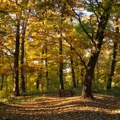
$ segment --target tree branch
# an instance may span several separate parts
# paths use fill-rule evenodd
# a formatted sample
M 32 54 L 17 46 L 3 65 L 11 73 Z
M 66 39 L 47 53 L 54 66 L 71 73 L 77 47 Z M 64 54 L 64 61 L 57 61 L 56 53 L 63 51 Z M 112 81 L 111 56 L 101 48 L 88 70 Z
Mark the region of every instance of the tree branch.
M 74 46 L 70 43 L 72 42 L 70 42 L 64 37 L 63 37 L 65 41 L 66 39 L 66 41 L 76 53 L 80 59 L 80 60 L 84 66 L 86 70 L 87 68 L 86 64 L 82 57 L 82 55 L 80 55 L 80 53 L 74 48 L 76 47 L 72 47 Z
M 14 54 L 8 47 L 1 43 L 0 42 L 0 46 L 1 44 L 5 49 L 11 53 L 11 55 L 15 56 L 14 55 Z
M 74 16 L 79 22 L 83 30 L 88 37 L 90 39 L 94 46 L 96 46 L 96 43 L 93 38 L 93 34 L 92 37 L 85 28 L 82 23 L 81 19 L 80 14 L 76 13 L 72 6 L 69 2 L 68 0 L 67 1 L 67 2 L 70 6 L 73 12 L 76 16 Z

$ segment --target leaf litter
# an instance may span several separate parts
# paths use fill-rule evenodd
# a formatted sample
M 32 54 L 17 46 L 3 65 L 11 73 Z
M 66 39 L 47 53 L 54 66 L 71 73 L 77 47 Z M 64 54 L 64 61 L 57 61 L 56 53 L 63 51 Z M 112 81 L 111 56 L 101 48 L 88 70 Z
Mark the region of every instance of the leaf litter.
M 0 102 L 0 120 L 120 120 L 120 99 L 117 97 L 110 96 L 108 95 L 97 94 L 95 95 L 96 99 L 94 101 L 87 99 L 83 99 L 83 98 L 79 96 L 69 97 L 65 97 L 61 98 L 48 96 L 35 96 L 33 100 L 32 96 L 27 98 L 28 97 L 20 98 L 25 100 L 19 102 L 13 103 L 15 102 L 7 103 L 7 104 Z

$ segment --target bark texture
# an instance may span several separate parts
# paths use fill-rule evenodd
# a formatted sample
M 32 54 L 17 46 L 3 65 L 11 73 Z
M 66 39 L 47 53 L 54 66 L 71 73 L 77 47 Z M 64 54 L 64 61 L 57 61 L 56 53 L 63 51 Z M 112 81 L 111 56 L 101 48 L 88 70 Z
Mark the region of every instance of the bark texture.
M 74 65 L 73 56 L 72 55 L 70 56 L 71 68 L 72 76 L 73 88 L 76 88 L 76 84 L 75 75 Z M 73 50 L 71 46 L 71 48 L 71 53 Z
M 94 75 L 94 71 L 99 55 L 99 54 L 101 50 L 102 43 L 104 38 L 104 34 L 108 21 L 110 14 L 112 4 L 113 0 L 111 0 L 111 2 L 110 0 L 104 9 L 104 11 L 101 16 L 99 20 L 98 29 L 96 35 L 95 41 L 96 45 L 94 46 L 95 48 L 94 52 L 92 53 L 88 63 L 87 66 L 85 77 L 84 82 L 83 80 L 83 84 L 82 97 L 87 98 L 85 97 L 89 98 L 94 99 L 92 92 L 92 82 Z
M 62 89 L 63 91 L 64 87 L 63 74 L 63 60 L 62 55 L 63 51 L 62 46 L 62 39 L 60 37 L 59 44 L 59 53 L 60 57 L 59 70 L 59 75 L 60 85 L 60 89 Z
M 24 23 L 22 27 L 23 27 L 22 39 L 21 48 L 21 89 L 22 93 L 26 92 L 25 81 L 25 79 L 24 70 L 25 72 L 24 67 L 24 55 L 25 51 L 24 53 L 25 49 L 25 45 L 24 47 L 25 40 L 26 26 L 26 21 L 24 21 Z
M 116 36 L 117 39 L 115 41 L 114 39 L 113 52 L 112 61 L 111 65 L 111 69 L 108 81 L 107 88 L 107 89 L 111 89 L 112 85 L 112 79 L 113 77 L 116 64 L 117 48 L 118 44 L 117 40 L 119 38 Z M 116 31 L 116 35 L 118 35 L 119 31 L 119 28 L 117 26 Z
M 20 22 L 18 19 L 16 29 L 16 40 L 15 47 L 14 60 L 14 94 L 15 96 L 19 96 L 20 95 L 19 90 L 19 54 L 20 40 Z

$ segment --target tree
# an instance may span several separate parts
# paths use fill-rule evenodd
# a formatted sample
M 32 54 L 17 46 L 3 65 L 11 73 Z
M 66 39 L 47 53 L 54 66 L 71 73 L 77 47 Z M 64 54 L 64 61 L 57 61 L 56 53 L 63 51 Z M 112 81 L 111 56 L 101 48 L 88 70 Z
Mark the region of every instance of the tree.
M 60 11 L 61 16 L 60 17 L 60 25 L 61 27 L 59 29 L 58 34 L 60 34 L 59 43 L 59 53 L 60 57 L 59 61 L 60 59 L 59 64 L 59 75 L 60 85 L 60 89 L 63 90 L 64 90 L 64 86 L 63 73 L 63 57 L 62 59 L 63 53 L 63 44 L 62 46 L 63 42 L 62 35 L 63 30 L 63 26 L 61 25 L 63 25 L 63 21 L 64 11 L 66 4 L 64 2 L 62 3 L 63 2 L 59 3 L 58 4 Z
M 113 0 L 112 0 L 107 3 L 106 4 L 106 5 L 103 10 L 104 10 L 101 16 L 100 15 L 100 20 L 98 24 L 98 28 L 96 33 L 95 42 L 95 46 L 92 47 L 95 47 L 95 50 L 90 57 L 89 61 L 87 65 L 86 73 L 83 85 L 82 96 L 85 97 L 89 97 L 93 99 L 94 98 L 92 94 L 92 80 L 94 76 L 94 72 L 95 66 L 97 62 L 101 48 L 104 37 L 104 34 L 107 24 L 109 18 L 112 5 Z
M 107 89 L 111 89 L 112 81 L 113 77 L 116 64 L 117 48 L 118 46 L 118 42 L 119 36 L 118 38 L 119 31 L 119 27 L 116 27 L 116 32 L 115 39 L 113 41 L 113 50 L 112 59 L 111 68 L 109 76 L 107 85 Z M 117 21 L 118 21 L 118 20 L 117 19 Z
M 113 18 L 114 20 L 116 13 L 116 9 L 112 1 L 108 0 L 99 1 L 95 0 L 89 1 L 91 0 L 66 0 L 68 1 L 62 0 L 24 0 L 26 1 L 21 0 L 15 1 L 11 0 L 9 1 L 2 1 L 2 4 L 0 4 L 0 42 L 0 74 L 2 91 L 4 91 L 7 86 L 8 93 L 12 91 L 13 85 L 15 90 L 15 95 L 19 95 L 19 92 L 25 92 L 37 89 L 38 90 L 56 90 L 60 86 L 61 90 L 71 87 L 75 88 L 77 84 L 78 85 L 83 84 L 82 96 L 85 97 L 93 98 L 92 90 L 93 82 L 93 78 L 98 79 L 95 83 L 100 83 L 98 86 L 106 87 L 105 83 L 108 78 L 108 74 L 110 71 L 108 70 L 111 59 L 110 58 L 110 54 L 112 49 L 111 45 L 114 40 L 113 27 L 116 27 L 111 24 Z M 114 77 L 117 80 L 119 80 L 119 66 L 120 62 L 117 62 Z M 110 12 L 114 12 L 113 17 L 110 17 Z M 97 62 L 100 67 L 95 69 Z M 119 59 L 119 54 L 117 54 L 117 59 Z M 9 82 L 10 85 L 4 85 Z M 20 83 L 20 89 L 18 88 Z M 119 85 L 114 82 L 117 86 Z M 108 23 L 108 18 L 110 20 Z M 15 86 L 13 84 L 15 81 Z
M 29 10 L 26 10 L 24 7 L 22 11 L 23 15 L 21 16 L 23 16 L 22 25 L 21 24 L 22 30 L 21 29 L 22 33 L 21 44 L 21 89 L 22 93 L 26 92 L 25 79 L 25 72 L 24 65 L 25 51 L 25 38 L 27 26 L 28 21 L 29 17 Z M 27 1 L 24 6 L 27 8 L 28 2 L 30 1 Z
M 14 60 L 14 92 L 16 93 L 13 93 L 17 96 L 19 96 L 20 95 L 19 90 L 19 55 L 20 41 L 20 22 L 19 17 L 17 21 L 16 32 L 16 38 L 15 47 Z
M 75 73 L 74 66 L 73 55 L 70 55 L 70 59 L 71 65 L 72 76 L 73 88 L 76 88 L 76 86 Z M 71 52 L 74 50 L 71 46 Z
M 104 3 L 101 2 L 100 4 L 99 3 L 98 1 L 92 2 L 94 1 L 88 1 L 86 2 L 88 5 L 90 11 L 94 13 L 97 18 L 98 25 L 96 31 L 93 31 L 95 29 L 92 29 L 92 34 L 88 32 L 83 24 L 81 17 L 81 12 L 80 14 L 76 12 L 69 1 L 68 0 L 68 4 L 72 7 L 72 9 L 76 16 L 75 16 L 78 20 L 83 30 L 91 41 L 92 45 L 92 52 L 87 64 L 86 72 L 85 77 L 83 82 L 83 86 L 82 95 L 85 99 L 87 97 L 92 99 L 94 98 L 92 92 L 92 82 L 94 75 L 94 70 L 100 53 L 102 44 L 103 42 L 105 29 L 106 29 L 107 24 L 110 14 L 113 2 L 113 0 L 110 0 Z M 99 9 L 100 11 L 97 11 L 97 9 Z M 97 4 L 97 7 L 94 6 Z M 90 24 L 91 26 L 91 22 L 90 20 Z M 102 9 L 102 12 L 101 10 L 100 9 Z M 101 5 L 101 6 L 99 5 L 102 4 Z M 94 9 L 95 7 L 96 9 Z M 95 12 L 99 12 L 97 13 Z M 94 34 L 95 32 L 95 36 Z M 99 17 L 98 15 L 99 14 Z

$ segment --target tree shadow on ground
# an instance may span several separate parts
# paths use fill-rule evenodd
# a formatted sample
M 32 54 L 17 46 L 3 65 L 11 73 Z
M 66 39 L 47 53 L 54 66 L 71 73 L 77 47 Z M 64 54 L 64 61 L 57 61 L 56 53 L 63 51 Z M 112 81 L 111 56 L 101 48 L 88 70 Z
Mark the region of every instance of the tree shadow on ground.
M 0 120 L 120 120 L 120 101 L 118 98 L 114 98 L 111 96 L 102 96 L 98 95 L 96 100 L 93 101 L 89 100 L 85 100 L 78 96 L 76 97 L 57 98 L 47 97 L 49 98 L 43 99 L 37 99 L 37 100 L 33 102 L 34 101 L 25 102 L 16 104 L 12 104 L 8 105 L 6 104 L 0 103 L 0 114 L 1 112 Z
M 102 112 L 98 112 L 87 110 L 82 111 L 78 110 L 75 111 L 75 110 L 71 112 L 65 112 L 58 114 L 59 113 L 45 114 L 38 114 L 34 115 L 34 113 L 32 114 L 26 114 L 28 113 L 24 114 L 9 114 L 5 116 L 2 116 L 1 115 L 0 120 L 120 120 L 120 114 L 110 114 Z

